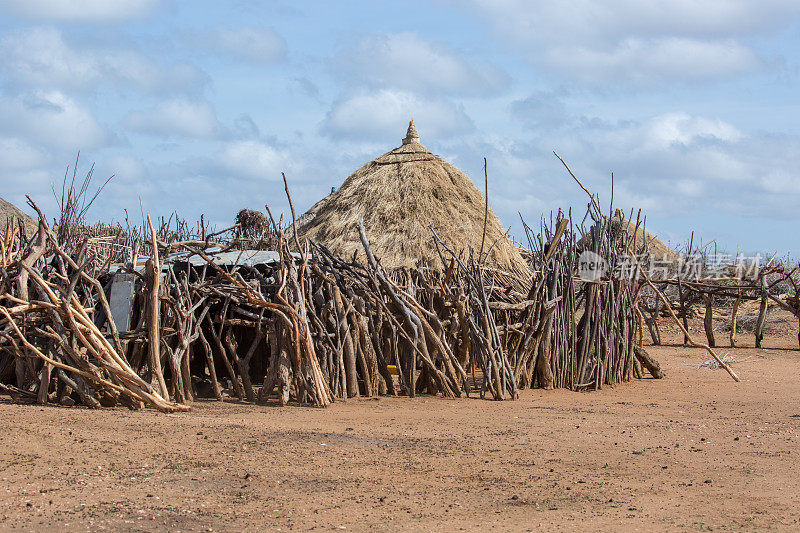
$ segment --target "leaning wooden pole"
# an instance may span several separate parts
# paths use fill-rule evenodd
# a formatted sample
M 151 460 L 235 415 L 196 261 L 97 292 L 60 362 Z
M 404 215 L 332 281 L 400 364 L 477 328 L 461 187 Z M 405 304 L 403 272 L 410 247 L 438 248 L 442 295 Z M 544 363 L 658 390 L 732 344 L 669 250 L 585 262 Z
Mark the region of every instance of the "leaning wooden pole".
M 680 328 L 691 346 L 702 348 L 707 351 L 718 364 L 727 371 L 736 382 L 740 382 L 741 380 L 731 367 L 720 358 L 717 355 L 708 344 L 700 343 L 694 340 L 675 314 L 665 297 L 650 280 L 647 276 L 636 258 L 634 258 L 638 270 L 646 284 L 653 290 L 659 299 L 663 302 L 675 324 Z
M 150 280 L 150 292 L 149 299 L 150 310 L 148 324 L 149 333 L 148 352 L 148 364 L 154 380 L 158 387 L 163 398 L 169 399 L 169 394 L 162 371 L 160 357 L 159 313 L 160 303 L 159 299 L 160 279 L 160 265 L 158 253 L 158 245 L 156 235 L 149 214 L 147 214 L 147 221 L 151 235 L 152 255 L 147 265 L 147 273 Z

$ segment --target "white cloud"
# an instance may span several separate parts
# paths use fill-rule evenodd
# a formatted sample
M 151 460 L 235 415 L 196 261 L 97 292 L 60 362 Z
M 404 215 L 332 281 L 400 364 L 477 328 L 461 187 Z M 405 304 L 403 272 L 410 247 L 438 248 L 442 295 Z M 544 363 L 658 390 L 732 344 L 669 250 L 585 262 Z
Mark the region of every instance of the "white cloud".
M 521 42 L 527 41 L 563 43 L 572 40 L 582 43 L 591 42 L 611 42 L 630 36 L 647 37 L 681 36 L 700 38 L 721 37 L 770 31 L 786 22 L 787 18 L 800 12 L 800 5 L 794 0 L 705 0 L 701 2 L 694 0 L 651 0 L 645 3 L 638 0 L 577 0 L 567 3 L 544 0 L 469 0 L 471 4 L 489 16 L 489 21 L 506 36 Z
M 535 213 L 545 212 L 552 207 L 542 198 L 537 194 L 527 192 L 519 191 L 519 194 L 511 195 L 489 195 L 491 206 L 494 211 L 510 215 L 503 218 L 508 222 L 515 222 L 513 215 L 517 213 L 522 213 L 529 218 Z
M 36 168 L 27 170 L 16 170 L 4 172 L 0 180 L 0 184 L 3 190 L 2 197 L 24 211 L 35 216 L 32 210 L 28 209 L 26 195 L 30 195 L 40 208 L 45 209 L 45 214 L 55 213 L 55 204 L 52 193 L 52 184 L 61 180 L 64 176 L 63 169 L 54 174 L 45 169 Z
M 642 132 L 647 145 L 662 149 L 678 144 L 687 146 L 700 140 L 713 140 L 729 142 L 740 140 L 745 136 L 733 126 L 717 118 L 702 117 L 692 116 L 684 112 L 677 112 L 660 115 L 652 118 L 645 123 Z
M 45 151 L 20 138 L 0 136 L 0 187 L 2 197 L 11 202 L 26 212 L 32 211 L 27 207 L 25 195 L 30 193 L 36 202 L 43 198 L 46 203 L 51 197 L 50 192 L 50 185 L 54 180 L 54 176 L 46 169 L 50 166 L 51 160 Z
M 563 102 L 555 93 L 543 91 L 537 91 L 523 99 L 512 102 L 511 107 L 512 114 L 529 128 L 556 128 L 564 124 L 568 117 L 567 111 Z
M 579 0 L 572 2 L 559 2 L 520 0 L 471 0 L 471 4 L 487 19 L 501 37 L 516 46 L 520 46 L 531 61 L 580 80 L 593 83 L 631 81 L 646 85 L 672 80 L 703 80 L 733 75 L 753 69 L 760 64 L 754 51 L 745 44 L 743 37 L 776 31 L 800 14 L 800 4 L 793 0 L 708 0 L 700 2 L 693 0 Z
M 33 146 L 29 143 L 21 139 L 13 137 L 0 137 L 0 168 L 5 172 L 11 171 L 26 170 L 45 164 L 47 160 L 46 154 L 41 150 Z
M 5 58 L 1 68 L 16 79 L 25 80 L 37 85 L 48 84 L 66 85 L 92 83 L 102 76 L 97 60 L 74 50 L 66 44 L 60 31 L 52 28 L 34 28 L 29 30 L 7 33 L 0 42 L 0 50 Z
M 253 119 L 249 114 L 242 114 L 234 120 L 233 127 L 233 135 L 239 138 L 251 139 L 260 137 L 260 129 Z
M 334 105 L 322 125 L 323 132 L 329 136 L 365 140 L 403 138 L 409 119 L 414 118 L 423 141 L 428 134 L 431 138 L 443 139 L 468 133 L 474 130 L 474 124 L 461 106 L 442 99 L 432 99 L 421 97 L 409 92 L 384 89 L 375 92 L 363 93 L 341 100 Z
M 218 120 L 213 108 L 210 103 L 201 101 L 200 102 L 183 99 L 175 99 L 161 102 L 149 110 L 130 113 L 124 122 L 128 128 L 143 133 L 166 136 L 180 136 L 204 139 L 211 139 L 220 137 L 224 133 L 224 129 Z
M 339 54 L 336 61 L 340 70 L 355 84 L 367 83 L 373 86 L 420 92 L 441 92 L 466 95 L 486 95 L 501 92 L 510 84 L 510 78 L 505 72 L 490 63 L 470 60 L 443 43 L 423 39 L 413 33 L 406 32 L 395 34 L 383 34 L 364 36 Z
M 640 122 L 624 122 L 614 125 L 604 125 L 590 121 L 583 125 L 584 129 L 580 134 L 593 141 L 599 149 L 607 147 L 615 152 L 624 150 L 638 155 L 658 153 L 673 148 L 685 148 L 700 143 L 713 143 L 732 142 L 741 140 L 744 136 L 736 127 L 717 118 L 694 116 L 684 112 L 673 112 L 655 116 Z
M 100 0 L 0 0 L 0 8 L 13 14 L 36 20 L 44 20 L 64 22 L 95 23 L 118 22 L 141 17 L 149 13 L 159 4 L 161 0 L 126 0 L 122 1 Z
M 517 224 L 519 210 L 528 223 L 537 224 L 540 213 L 572 206 L 577 223 L 584 215 L 587 198 L 553 155 L 553 149 L 563 156 L 576 174 L 589 189 L 601 195 L 601 204 L 607 207 L 610 199 L 610 174 L 614 172 L 614 204 L 625 210 L 642 208 L 656 232 L 666 229 L 682 237 L 695 227 L 693 220 L 713 220 L 720 242 L 735 249 L 737 243 L 755 249 L 760 241 L 754 233 L 742 236 L 722 234 L 748 216 L 776 222 L 800 219 L 797 207 L 800 197 L 800 137 L 768 135 L 742 132 L 738 127 L 716 117 L 676 112 L 610 124 L 588 118 L 571 120 L 561 128 L 527 143 L 507 137 L 485 136 L 468 138 L 448 148 L 461 168 L 474 178 L 482 175 L 482 163 L 475 155 L 488 157 L 490 203 L 505 224 Z M 790 245 L 776 237 L 772 241 L 785 248 Z M 514 231 L 519 238 L 523 234 L 517 225 Z
M 760 61 L 752 50 L 733 40 L 715 41 L 672 37 L 657 39 L 647 39 L 631 38 L 620 41 L 607 48 L 584 46 L 561 46 L 552 48 L 545 53 L 545 60 L 550 66 L 567 71 L 580 80 L 592 83 L 598 83 L 610 80 L 629 82 L 643 86 L 650 86 L 671 80 L 702 80 L 715 79 L 751 70 L 760 65 Z
M 702 211 L 737 216 L 770 213 L 774 216 L 796 218 L 800 215 L 794 206 L 798 200 L 796 189 L 787 185 L 790 176 L 797 176 L 796 168 L 800 167 L 800 138 L 770 139 L 760 135 L 746 135 L 735 127 L 717 118 L 694 116 L 681 111 L 657 116 L 641 122 L 627 122 L 613 128 L 587 128 L 573 134 L 592 140 L 574 144 L 569 159 L 585 168 L 591 187 L 600 192 L 607 188 L 607 172 L 614 171 L 619 201 L 628 198 L 649 199 L 650 212 L 657 215 L 688 213 Z
M 231 142 L 226 145 L 219 159 L 222 169 L 244 178 L 259 180 L 275 181 L 281 179 L 281 172 L 289 172 L 293 166 L 287 152 L 263 142 L 250 140 Z
M 115 156 L 108 159 L 103 162 L 103 169 L 106 169 L 109 175 L 114 175 L 113 183 L 117 184 L 120 183 L 127 185 L 142 181 L 146 177 L 147 173 L 145 166 L 141 160 L 127 155 Z
M 706 184 L 700 180 L 694 179 L 676 179 L 672 181 L 672 185 L 675 189 L 678 196 L 683 196 L 693 198 L 699 198 L 707 193 Z
M 764 173 L 758 180 L 760 185 L 764 190 L 774 194 L 800 196 L 800 177 L 797 172 L 796 168 L 781 168 L 767 169 Z M 797 147 L 800 148 L 800 142 Z
M 99 147 L 108 144 L 112 139 L 111 133 L 103 126 L 98 123 L 90 111 L 70 97 L 59 91 L 36 91 L 29 95 L 23 95 L 12 98 L 0 99 L 0 132 L 24 138 L 32 144 L 74 151 Z
M 284 60 L 286 56 L 286 42 L 275 30 L 267 28 L 260 28 L 248 26 L 238 28 L 221 27 L 210 33 L 205 40 L 206 45 L 210 45 L 222 51 L 252 62 L 261 63 L 273 63 Z
M 190 90 L 205 83 L 205 74 L 193 65 L 183 63 L 160 65 L 137 51 L 119 47 L 99 45 L 77 47 L 68 42 L 61 31 L 54 28 L 36 27 L 6 34 L 0 41 L 0 53 L 4 58 L 0 68 L 0 72 L 19 82 L 37 87 L 63 88 L 94 88 L 99 84 L 109 84 L 126 87 L 131 86 L 150 91 Z

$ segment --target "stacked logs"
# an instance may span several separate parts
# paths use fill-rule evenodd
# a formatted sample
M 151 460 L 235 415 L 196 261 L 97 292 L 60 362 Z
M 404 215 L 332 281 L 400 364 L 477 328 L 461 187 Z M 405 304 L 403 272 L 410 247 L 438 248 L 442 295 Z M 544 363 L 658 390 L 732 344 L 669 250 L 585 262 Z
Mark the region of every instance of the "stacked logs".
M 542 301 L 555 303 L 540 351 L 540 359 L 551 364 L 541 366 L 531 380 L 531 385 L 546 388 L 569 388 L 573 390 L 594 390 L 642 376 L 641 360 L 650 358 L 637 342 L 637 309 L 641 286 L 636 272 L 629 269 L 634 259 L 632 254 L 635 232 L 616 232 L 609 218 L 590 205 L 587 215 L 593 222 L 589 229 L 592 246 L 588 251 L 604 265 L 596 274 L 596 279 L 578 276 L 586 250 L 579 250 L 572 220 L 559 214 L 549 226 L 543 224 L 538 236 L 524 223 L 535 270 L 544 274 L 540 280 L 546 292 Z M 561 241 L 560 247 L 552 245 Z
M 442 268 L 385 270 L 373 253 L 361 226 L 360 237 L 368 259 L 366 265 L 344 260 L 317 243 L 290 243 L 278 225 L 273 225 L 276 259 L 260 264 L 217 261 L 220 243 L 209 240 L 166 238 L 150 224 L 141 232 L 150 242 L 137 242 L 134 248 L 152 252 L 143 271 L 132 261 L 113 272 L 108 265 L 90 267 L 85 242 L 66 250 L 40 213 L 39 231 L 30 242 L 18 236 L 4 240 L 0 310 L 0 384 L 16 398 L 69 404 L 77 401 L 89 407 L 117 405 L 179 411 L 197 399 L 234 397 L 247 402 L 301 403 L 322 406 L 356 396 L 433 394 L 451 398 L 473 394 L 496 400 L 516 398 L 521 387 L 592 389 L 629 380 L 641 372 L 635 349 L 637 283 L 608 274 L 592 282 L 577 278 L 578 258 L 573 223 L 561 214 L 534 235 L 526 224 L 530 246 L 531 276 L 524 280 L 482 267 L 479 259 L 459 257 L 430 229 L 441 255 Z M 135 278 L 129 327 L 119 332 L 107 300 L 112 286 L 120 272 Z M 595 252 L 610 262 L 629 245 L 613 234 L 604 217 L 596 217 L 592 231 L 596 233 Z
M 85 405 L 93 407 L 123 404 L 135 409 L 145 405 L 167 412 L 186 409 L 173 403 L 138 375 L 122 354 L 120 339 L 111 321 L 109 330 L 103 332 L 97 324 L 98 315 L 110 316 L 110 309 L 102 284 L 88 273 L 85 244 L 75 259 L 59 246 L 55 236 L 41 215 L 38 230 L 28 243 L 7 246 L 10 255 L 3 258 L 3 293 L 4 307 L 0 307 L 4 360 L 1 366 L 5 369 L 13 359 L 16 385 L 2 385 L 12 396 L 33 397 L 46 404 L 51 395 L 65 399 L 75 396 Z

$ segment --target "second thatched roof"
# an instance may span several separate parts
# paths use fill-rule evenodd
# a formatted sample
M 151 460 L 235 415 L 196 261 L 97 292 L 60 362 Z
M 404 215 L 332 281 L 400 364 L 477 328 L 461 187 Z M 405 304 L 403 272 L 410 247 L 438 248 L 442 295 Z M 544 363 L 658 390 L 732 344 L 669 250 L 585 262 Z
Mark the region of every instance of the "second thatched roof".
M 317 203 L 298 220 L 298 235 L 323 244 L 337 254 L 348 258 L 355 255 L 363 261 L 364 255 L 357 228 L 363 217 L 366 233 L 375 254 L 386 268 L 414 267 L 423 266 L 441 270 L 442 265 L 428 226 L 433 226 L 442 241 L 463 257 L 468 257 L 470 248 L 477 258 L 483 236 L 485 200 L 483 195 L 463 172 L 432 153 L 422 145 L 412 120 L 402 145 L 368 163 L 349 176 L 339 189 Z M 487 266 L 514 273 L 527 273 L 527 266 L 490 207 L 487 218 L 484 251 Z
M 634 253 L 639 254 L 647 253 L 653 258 L 660 261 L 675 262 L 679 259 L 679 254 L 655 236 L 644 230 L 641 226 L 637 229 L 635 223 L 625 218 L 623 213 L 620 209 L 616 209 L 614 216 L 610 220 L 612 227 L 612 231 L 616 234 L 621 234 L 624 230 L 628 232 L 629 237 L 633 236 L 634 231 L 636 231 Z M 579 248 L 590 248 L 592 243 L 591 233 L 586 233 L 578 242 Z

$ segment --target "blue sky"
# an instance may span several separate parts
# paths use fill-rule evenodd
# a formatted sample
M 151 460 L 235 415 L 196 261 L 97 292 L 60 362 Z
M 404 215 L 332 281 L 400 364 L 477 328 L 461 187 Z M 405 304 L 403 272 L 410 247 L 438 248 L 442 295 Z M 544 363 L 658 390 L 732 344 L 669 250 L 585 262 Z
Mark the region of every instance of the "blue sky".
M 230 222 L 239 208 L 287 210 L 279 173 L 287 172 L 298 211 L 304 211 L 361 165 L 398 145 L 412 116 L 427 147 L 461 168 L 481 184 L 483 157 L 489 159 L 490 201 L 502 222 L 518 235 L 518 211 L 531 223 L 561 206 L 583 212 L 586 200 L 552 154 L 555 149 L 606 203 L 610 198 L 610 174 L 614 172 L 616 206 L 645 210 L 649 228 L 673 244 L 686 240 L 691 231 L 728 251 L 800 253 L 800 76 L 800 2 L 793 0 L 575 0 L 569 3 L 528 0 L 289 2 L 219 2 L 164 0 L 0 0 L 0 195 L 22 207 L 26 192 L 55 216 L 50 183 L 59 182 L 80 149 L 82 172 L 95 162 L 97 180 L 115 174 L 89 218 L 122 220 L 126 208 L 136 222 L 141 208 L 156 216 L 176 211 L 193 221 L 202 213 L 220 226 Z

